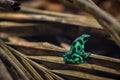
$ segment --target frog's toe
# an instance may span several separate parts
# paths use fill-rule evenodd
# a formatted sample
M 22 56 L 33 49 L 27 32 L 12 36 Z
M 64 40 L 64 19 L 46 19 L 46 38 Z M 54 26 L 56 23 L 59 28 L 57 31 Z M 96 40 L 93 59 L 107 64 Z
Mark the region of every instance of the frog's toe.
M 83 60 L 81 60 L 81 63 L 85 63 L 85 61 Z
M 85 58 L 88 58 L 90 55 L 90 53 L 86 53 L 82 56 Z
M 69 59 L 69 63 L 73 63 L 75 62 L 71 59 Z
M 74 61 L 75 63 L 79 63 L 80 61 L 79 57 L 78 59 L 77 57 Z

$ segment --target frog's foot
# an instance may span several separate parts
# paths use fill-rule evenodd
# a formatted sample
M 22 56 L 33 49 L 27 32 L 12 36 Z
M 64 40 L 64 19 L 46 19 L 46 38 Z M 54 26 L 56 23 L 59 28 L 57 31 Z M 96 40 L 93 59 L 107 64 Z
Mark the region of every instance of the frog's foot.
M 76 58 L 74 59 L 70 59 L 65 63 L 70 63 L 75 64 L 84 63 L 83 58 L 81 61 L 80 58 Z
M 75 64 L 84 63 L 86 59 L 85 59 L 83 55 L 75 54 L 72 55 L 68 54 L 65 53 L 63 56 L 63 58 L 65 62 L 66 63 L 70 63 Z M 86 55 L 85 56 L 86 58 Z
M 63 53 L 63 58 L 65 63 L 69 63 L 69 61 L 68 54 L 66 52 L 64 55 Z
M 81 58 L 77 58 L 73 61 L 77 64 L 82 63 L 84 63 L 83 57 L 81 60 Z
M 82 55 L 84 58 L 88 58 L 90 55 L 90 53 L 85 53 Z
M 78 64 L 79 63 L 84 63 L 83 57 L 77 54 L 73 54 L 71 58 L 72 58 L 73 62 L 74 63 Z

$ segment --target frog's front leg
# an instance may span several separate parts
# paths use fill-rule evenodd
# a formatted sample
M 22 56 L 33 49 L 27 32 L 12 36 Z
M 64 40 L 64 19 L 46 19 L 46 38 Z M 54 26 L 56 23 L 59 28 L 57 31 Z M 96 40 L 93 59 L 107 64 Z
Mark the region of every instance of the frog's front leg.
M 83 51 L 79 54 L 85 58 L 87 58 L 91 55 L 90 54 Z
M 70 61 L 70 56 L 69 58 L 70 54 L 68 51 L 67 54 L 66 52 L 63 56 L 65 63 L 69 63 Z
M 90 54 L 86 53 L 84 50 L 84 44 L 83 46 L 82 44 L 81 49 L 80 55 L 84 57 L 84 58 L 88 58 Z

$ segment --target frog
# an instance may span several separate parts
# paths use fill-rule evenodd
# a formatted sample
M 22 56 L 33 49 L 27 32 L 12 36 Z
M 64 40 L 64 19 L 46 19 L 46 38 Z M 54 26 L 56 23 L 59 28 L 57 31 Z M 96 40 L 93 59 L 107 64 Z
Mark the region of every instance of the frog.
M 91 36 L 88 34 L 84 34 L 82 35 L 73 41 L 72 45 L 71 46 L 70 51 L 69 51 L 64 54 L 63 55 L 63 56 L 65 63 L 73 63 L 74 64 L 85 63 L 87 58 L 88 58 L 90 54 L 85 52 L 84 48 L 85 44 L 88 40 L 88 38 Z

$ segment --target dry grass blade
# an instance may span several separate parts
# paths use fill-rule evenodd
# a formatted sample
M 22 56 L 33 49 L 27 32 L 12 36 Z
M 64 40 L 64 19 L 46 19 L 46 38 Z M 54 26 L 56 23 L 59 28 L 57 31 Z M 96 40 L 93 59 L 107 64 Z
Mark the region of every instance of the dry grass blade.
M 35 23 L 37 24 L 31 23 L 20 23 L 8 21 L 1 21 L 0 24 L 0 29 L 5 28 L 14 28 L 18 27 L 16 28 L 21 27 L 28 27 L 39 26 L 40 24 Z
M 5 65 L 1 59 L 0 60 L 0 79 L 5 80 L 13 80 L 13 79 L 8 71 L 5 66 Z
M 12 42 L 14 43 L 9 42 L 6 44 L 13 45 L 23 46 L 27 47 L 39 49 L 46 50 L 56 51 L 61 52 L 66 52 L 68 50 L 65 50 L 65 49 L 52 44 L 47 42 L 38 42 L 40 43 L 36 42 L 20 42 L 18 43 L 14 42 L 16 43 Z
M 102 29 L 102 28 L 94 18 L 90 18 L 83 16 L 71 14 L 62 13 L 49 11 L 45 10 L 40 10 L 32 8 L 22 7 L 22 10 L 20 11 L 24 12 L 35 13 L 36 14 L 49 16 L 53 17 L 51 16 L 56 17 L 56 18 L 55 22 L 57 19 L 57 21 L 62 23 L 63 20 L 63 23 L 74 24 L 75 25 L 79 25 L 85 27 L 86 26 L 87 27 L 98 28 Z M 47 18 L 46 19 L 47 21 Z
M 67 79 L 71 79 L 72 77 L 72 80 L 84 79 L 87 80 L 87 79 L 94 80 L 115 80 L 113 79 L 102 77 L 96 76 L 94 75 L 81 72 L 69 70 L 51 70 L 51 71 L 64 77 L 68 76 L 71 77 Z M 84 76 L 84 77 L 83 78 L 83 76 Z
M 91 63 L 95 63 L 95 64 L 103 66 L 108 67 L 115 69 L 118 69 L 119 71 L 120 67 L 119 68 L 120 64 L 120 59 L 117 59 L 109 57 L 99 55 L 91 54 L 89 61 Z M 103 65 L 103 63 L 104 63 L 104 64 Z
M 55 80 L 64 80 L 64 79 L 56 75 L 55 74 L 48 71 L 46 68 L 43 67 L 40 65 L 37 64 L 38 64 L 28 59 L 27 59 L 27 57 L 19 52 L 15 50 L 14 49 L 9 47 L 10 46 L 4 45 L 4 46 L 8 47 L 6 49 L 8 48 L 15 55 L 15 57 L 17 57 L 18 61 L 26 68 L 26 70 L 30 72 L 31 75 L 34 77 L 35 80 L 43 80 L 42 77 L 37 77 L 40 76 L 35 70 L 32 66 L 33 66 L 41 71 L 42 71 L 47 79 L 49 80 L 54 80 L 55 79 Z M 31 63 L 29 64 L 29 62 Z M 33 65 L 31 66 L 31 65 Z M 54 77 L 52 78 L 52 77 Z M 53 78 L 55 78 L 53 79 Z
M 21 60 L 23 58 L 28 61 L 28 63 L 34 67 L 34 69 L 38 70 L 44 73 L 46 78 L 47 79 L 52 80 L 56 79 L 54 80 L 64 80 L 64 79 L 56 75 L 57 74 L 62 76 L 65 78 L 65 77 L 69 78 L 67 77 L 73 77 L 73 79 L 88 79 L 88 78 L 90 79 L 91 77 L 97 79 L 105 79 L 109 80 L 108 76 L 109 78 L 110 76 L 112 80 L 112 78 L 118 79 L 118 77 L 120 74 L 120 73 L 113 69 L 108 68 L 110 67 L 106 68 L 108 67 L 103 67 L 98 65 L 92 64 L 88 64 L 72 65 L 67 65 L 67 64 L 65 65 L 62 58 L 61 57 L 43 56 L 26 56 L 15 50 L 14 49 L 7 46 L 9 50 L 10 49 L 14 54 L 14 56 L 15 54 L 17 58 Z M 51 70 L 51 71 L 57 73 L 55 74 L 50 72 L 49 70 L 44 67 L 41 65 L 31 60 L 29 60 L 31 59 L 35 60 L 40 61 L 40 63 L 44 64 L 49 67 L 51 67 L 49 68 L 53 67 L 52 65 L 53 63 L 55 68 L 56 66 L 56 69 L 60 69 L 58 68 L 62 65 L 64 69 L 65 69 L 77 70 L 76 72 L 75 70 L 75 72 L 77 76 L 75 76 L 71 74 L 70 75 L 71 71 L 67 71 L 63 70 L 66 72 L 64 73 L 60 72 L 62 71 L 56 70 Z M 108 58 L 100 56 L 94 55 L 92 53 L 91 58 L 95 59 L 94 58 L 97 56 L 98 60 L 107 60 L 108 63 L 110 59 L 111 64 L 112 62 L 118 64 L 119 64 L 119 60 L 117 59 Z M 95 75 L 94 72 L 106 74 L 106 75 L 99 77 L 99 75 Z M 85 77 L 81 75 L 77 75 L 77 73 L 80 73 L 84 74 L 88 76 L 90 77 Z M 78 70 L 78 69 L 82 71 L 83 72 L 77 72 Z M 86 73 L 91 73 L 89 74 Z M 65 52 L 64 50 L 63 52 Z M 29 59 L 27 58 L 31 58 Z M 66 65 L 66 68 L 65 67 Z
M 17 21 L 22 22 L 26 22 L 29 24 L 34 26 L 34 25 L 37 26 L 35 25 L 40 25 L 40 23 L 35 23 L 33 22 L 47 21 L 52 22 L 56 22 L 60 23 L 67 24 L 77 25 L 85 27 L 90 27 L 95 28 L 102 29 L 102 28 L 97 22 L 94 18 L 88 18 L 84 16 L 74 15 L 70 15 L 63 13 L 65 14 L 60 13 L 56 13 L 53 15 L 53 13 L 51 11 L 50 12 L 51 14 L 47 14 L 48 12 L 44 12 L 44 11 L 42 12 L 46 14 L 31 14 L 20 13 L 14 14 L 16 13 L 10 13 L 6 14 L 4 13 L 0 13 L 0 19 L 3 20 L 15 21 L 15 22 Z M 22 27 L 22 24 L 19 23 L 15 23 L 16 25 L 15 24 L 16 28 L 18 24 L 19 27 L 21 25 Z M 8 26 L 9 28 L 9 25 L 8 25 L 4 23 L 6 26 L 6 27 Z M 24 28 L 27 24 L 25 23 L 22 23 L 25 25 Z M 1 21 L 1 27 L 3 23 Z M 28 22 L 32 22 L 32 24 L 28 23 Z M 8 23 L 11 24 L 13 23 Z
M 104 65 L 96 65 L 95 63 L 91 64 L 88 63 L 84 64 L 73 65 L 71 64 L 64 64 L 63 58 L 59 57 L 54 57 L 56 56 L 52 57 L 54 56 L 28 56 L 28 58 L 29 58 L 36 61 L 41 63 L 50 68 L 51 69 L 58 69 L 69 70 L 73 70 L 87 73 L 92 74 L 98 76 L 112 78 L 119 79 L 120 72 L 116 70 L 119 70 L 119 68 L 117 69 L 106 67 L 104 67 Z M 120 67 L 118 65 L 120 64 L 118 64 L 117 67 Z M 106 65 L 108 64 L 104 64 Z M 54 64 L 54 68 L 53 66 Z M 82 77 L 84 77 L 83 75 Z M 99 74 L 96 74 L 97 73 Z M 101 74 L 103 75 L 100 75 Z
M 35 70 L 37 68 L 37 70 L 42 71 L 45 74 L 46 78 L 48 78 L 49 80 L 52 80 L 52 79 L 55 78 L 55 80 L 65 80 L 60 77 L 50 72 L 44 67 L 42 65 L 39 64 L 39 65 L 38 64 L 32 61 L 33 61 L 28 59 L 25 55 L 23 55 L 23 54 L 13 49 L 13 48 L 8 47 L 9 49 L 13 51 L 14 55 L 16 55 L 16 57 L 19 57 L 20 58 L 21 57 L 21 58 L 24 57 L 25 60 L 27 60 L 33 66 L 35 67 Z M 53 76 L 51 77 L 51 76 Z M 52 78 L 52 77 L 54 77 Z M 24 62 L 24 61 L 23 62 Z
M 19 77 L 20 78 L 25 80 L 28 80 L 28 78 L 26 76 L 23 72 L 22 70 L 24 70 L 23 66 L 18 62 L 18 60 L 12 55 L 12 53 L 4 46 L 4 44 L 1 42 L 1 40 L 0 40 L 0 46 L 1 48 L 0 48 L 0 57 L 5 61 L 10 64 L 9 65 L 11 65 L 15 71 L 16 71 Z M 18 77 L 15 78 L 18 79 Z M 18 67 L 18 66 L 20 66 Z M 20 68 L 22 68 L 20 69 Z M 23 69 L 21 70 L 21 69 Z M 17 65 L 16 65 L 17 64 Z
M 46 78 L 48 80 L 54 80 L 53 77 L 52 77 L 42 68 L 41 70 L 41 66 L 40 66 L 31 60 L 28 59 L 28 60 L 32 66 L 41 72 L 43 72 L 43 74 Z
M 32 61 L 33 60 L 28 59 L 28 60 L 32 65 L 36 67 L 41 71 L 42 70 L 46 75 L 46 73 L 50 75 L 49 76 L 47 75 L 49 78 L 51 74 L 52 77 L 55 78 L 55 80 L 64 80 L 64 79 L 60 77 L 53 73 L 52 73 L 44 67 L 41 65 Z M 50 80 L 51 80 L 51 79 L 50 78 Z
M 0 19 L 5 21 L 0 22 L 0 32 L 1 34 L 4 33 L 3 35 L 5 35 L 4 37 L 6 38 L 10 36 L 20 36 L 24 37 L 29 36 L 34 36 L 47 35 L 51 35 L 55 36 L 59 35 L 63 35 L 71 37 L 74 37 L 82 33 L 81 32 L 80 30 L 83 28 L 88 29 L 89 29 L 89 26 L 91 30 L 92 29 L 91 31 L 90 29 L 90 33 L 92 32 L 96 32 L 100 35 L 104 36 L 108 35 L 97 22 L 96 20 L 92 18 L 88 18 L 84 16 L 69 15 L 65 17 L 66 16 L 62 16 L 65 14 L 60 14 L 59 13 L 58 18 L 56 14 L 55 15 L 51 14 L 52 15 L 47 15 L 47 11 L 45 16 L 45 14 L 40 15 L 42 14 L 27 14 L 23 13 L 25 14 L 20 13 L 14 14 L 16 13 L 10 13 L 6 14 L 4 13 L 0 13 Z M 51 32 L 47 33 L 45 32 L 49 31 Z M 24 31 L 22 34 L 21 31 Z M 64 30 L 67 29 L 67 31 Z M 101 32 L 98 32 L 99 30 Z M 94 30 L 95 28 L 96 30 Z M 96 31 L 97 29 L 98 31 Z
M 1 42 L 0 46 L 1 45 L 3 44 L 5 49 L 7 52 L 7 53 L 12 60 L 14 61 L 17 66 L 19 66 L 22 71 L 26 74 L 28 78 L 34 80 L 33 76 L 32 78 L 33 75 L 28 72 L 25 67 L 21 64 L 19 60 L 17 60 L 17 59 L 13 54 L 12 52 L 7 49 L 5 43 L 4 45 L 3 41 L 0 40 Z M 22 58 L 21 61 L 23 60 Z
M 48 44 L 44 44 L 44 43 L 42 44 L 38 43 L 40 44 L 35 43 L 31 44 L 30 42 L 23 42 L 19 43 L 8 43 L 8 44 L 17 46 L 21 46 L 25 48 L 27 48 L 27 47 L 31 49 L 32 47 L 32 49 L 45 50 L 41 52 L 43 53 L 38 52 L 40 53 L 37 53 L 37 55 L 41 56 L 45 55 L 43 56 L 62 56 L 63 54 L 64 53 L 68 51 L 66 50 L 65 50 L 61 48 L 60 49 L 57 45 L 57 47 L 53 45 L 46 43 Z M 112 68 L 116 69 L 120 69 L 119 67 L 120 65 L 120 60 L 118 59 L 107 57 L 99 55 L 91 54 L 89 59 L 87 60 L 91 63 L 92 63 L 103 66 Z M 43 44 L 45 45 L 43 47 Z M 53 53 L 50 53 L 51 52 Z M 104 63 L 106 64 L 103 64 Z
M 30 64 L 26 59 L 26 56 L 22 54 L 21 54 L 17 51 L 12 48 L 11 48 L 7 46 L 13 53 L 15 56 L 19 58 L 19 60 L 30 73 L 34 78 L 36 80 L 43 80 L 43 79 L 38 73 Z
M 80 68 L 91 69 L 98 71 L 106 72 L 109 73 L 113 74 L 120 75 L 119 71 L 117 71 L 114 69 L 108 68 L 110 67 L 105 67 L 94 64 L 96 63 L 92 64 L 87 63 L 87 64 L 71 65 L 67 65 L 66 63 L 66 66 L 72 66 L 76 68 Z M 59 64 L 65 66 L 64 62 L 62 57 L 48 56 L 28 56 L 28 58 L 39 61 L 42 61 L 43 63 L 46 62 L 46 66 L 48 63 L 49 67 L 51 66 L 52 68 L 52 65 L 49 65 L 50 62 L 51 64 L 54 63 L 54 66 L 57 66 L 58 63 Z M 119 64 L 119 63 L 118 62 L 118 64 Z M 64 68 L 65 68 L 65 67 L 64 66 Z M 66 69 L 67 69 L 67 68 L 66 67 Z M 119 69 L 118 68 L 118 70 L 119 70 Z M 55 64 L 56 64 L 56 65 L 55 65 Z
M 111 27 L 109 27 L 111 26 L 107 24 L 109 23 L 107 23 L 103 20 L 102 19 L 98 19 L 99 22 L 109 34 L 111 36 L 112 40 L 114 40 L 119 47 L 120 45 L 120 39 L 119 32 L 118 32 Z M 118 30 L 120 31 L 119 28 Z

